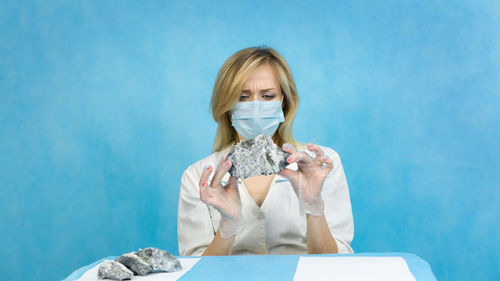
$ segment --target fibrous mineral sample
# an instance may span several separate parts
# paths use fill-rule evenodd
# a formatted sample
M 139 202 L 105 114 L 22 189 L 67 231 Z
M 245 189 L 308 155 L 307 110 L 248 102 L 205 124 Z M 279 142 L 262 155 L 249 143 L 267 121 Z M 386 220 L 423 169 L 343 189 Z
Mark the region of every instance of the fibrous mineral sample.
M 134 273 L 140 275 L 146 275 L 152 272 L 153 270 L 151 266 L 144 260 L 138 256 L 135 252 L 130 252 L 132 253 L 125 254 L 115 259 L 115 261 L 120 263 L 124 265 Z
M 268 175 L 275 174 L 286 167 L 288 164 L 286 160 L 290 154 L 279 148 L 272 140 L 272 138 L 265 135 L 260 135 L 253 139 L 245 140 L 231 147 L 227 159 L 232 161 L 232 166 L 229 171 L 232 176 L 238 178 L 244 178 L 261 175 Z
M 99 266 L 98 273 L 98 278 L 101 279 L 106 279 L 119 280 L 130 279 L 134 276 L 133 272 L 128 269 L 122 264 L 118 262 L 107 260 L 106 260 Z
M 167 272 L 171 272 L 180 271 L 182 268 L 180 261 L 174 256 L 168 252 L 157 248 L 149 247 L 151 248 L 142 249 L 136 254 L 149 264 L 152 268 L 154 272 L 163 271 Z
M 140 249 L 139 252 L 132 252 L 121 256 L 115 259 L 115 261 L 105 261 L 99 266 L 98 273 L 98 279 L 109 279 L 118 280 L 131 279 L 134 275 L 134 273 L 140 275 L 146 275 L 153 272 L 171 272 L 180 271 L 182 268 L 180 261 L 174 256 L 166 251 L 151 247 L 144 249 Z

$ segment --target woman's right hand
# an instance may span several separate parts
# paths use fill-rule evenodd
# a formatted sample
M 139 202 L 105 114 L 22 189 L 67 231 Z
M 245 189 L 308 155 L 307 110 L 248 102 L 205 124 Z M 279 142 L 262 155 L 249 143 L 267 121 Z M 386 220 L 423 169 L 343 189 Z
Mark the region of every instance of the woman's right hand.
M 221 180 L 224 175 L 230 168 L 232 164 L 230 160 L 226 160 L 224 156 L 222 160 L 218 165 L 212 180 L 210 184 L 206 183 L 211 173 L 213 168 L 210 166 L 204 169 L 201 176 L 199 185 L 200 187 L 200 196 L 201 200 L 217 209 L 221 215 L 222 221 L 219 230 L 224 238 L 230 237 L 236 233 L 241 215 L 241 203 L 237 185 L 237 178 L 230 176 L 230 178 L 226 185 L 222 185 Z

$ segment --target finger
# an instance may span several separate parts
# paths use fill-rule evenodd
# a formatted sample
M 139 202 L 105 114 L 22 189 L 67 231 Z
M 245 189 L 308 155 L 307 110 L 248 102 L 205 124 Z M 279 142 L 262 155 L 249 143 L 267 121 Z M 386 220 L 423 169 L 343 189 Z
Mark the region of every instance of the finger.
M 295 152 L 287 158 L 287 163 L 291 164 L 297 162 L 301 164 L 310 164 L 313 162 L 313 158 L 306 153 L 304 152 Z
M 294 179 L 298 172 L 287 168 L 284 169 L 278 172 L 278 174 L 290 180 Z
M 299 175 L 298 176 L 298 172 L 287 168 L 284 169 L 278 172 L 278 174 L 288 179 L 290 182 L 294 190 L 298 195 L 298 191 L 297 186 L 295 180 Z
M 211 174 L 212 168 L 213 167 L 209 166 L 205 168 L 202 173 L 199 184 L 200 188 L 201 188 L 204 182 L 205 184 L 207 180 L 210 174 Z
M 293 145 L 289 143 L 285 143 L 284 145 L 283 143 L 283 149 L 284 151 L 289 153 L 292 154 L 298 151 Z
M 323 161 L 321 160 L 323 159 L 325 154 L 324 153 L 322 149 L 317 145 L 313 144 L 309 144 L 307 147 L 308 150 L 314 152 L 315 154 L 315 159 L 317 162 L 317 163 L 321 165 Z
M 230 177 L 228 183 L 227 182 L 226 187 L 231 188 L 236 188 L 237 186 L 237 184 L 238 178 L 231 176 Z
M 219 171 L 225 162 L 226 160 L 226 156 L 223 156 L 220 160 L 216 165 L 214 172 L 214 176 L 212 178 L 211 183 L 215 183 L 215 181 L 214 181 L 219 172 Z
M 235 200 L 237 201 L 239 200 L 239 196 L 237 184 L 238 178 L 231 176 L 230 176 L 229 180 L 225 187 L 224 187 L 226 192 Z
M 325 165 L 324 169 L 328 171 L 329 173 L 332 169 L 333 171 L 333 162 L 331 158 L 327 156 L 324 156 L 322 159 L 322 161 Z
M 214 187 L 214 183 L 216 184 L 220 184 L 220 182 L 225 173 L 229 170 L 232 164 L 230 160 L 226 160 L 226 157 L 224 157 L 217 167 L 213 177 L 211 186 Z
M 203 202 L 207 203 L 208 201 L 209 193 L 208 189 L 209 187 L 207 183 L 205 182 L 203 182 L 200 186 L 200 198 Z

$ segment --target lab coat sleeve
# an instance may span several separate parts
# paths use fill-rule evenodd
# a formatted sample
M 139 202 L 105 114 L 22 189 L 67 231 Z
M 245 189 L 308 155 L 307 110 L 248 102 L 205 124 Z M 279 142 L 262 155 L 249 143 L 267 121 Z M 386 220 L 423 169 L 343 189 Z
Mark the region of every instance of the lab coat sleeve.
M 200 199 L 199 183 L 202 168 L 195 163 L 187 169 L 182 176 L 180 188 L 178 212 L 178 223 L 177 227 L 178 235 L 179 254 L 182 256 L 199 256 L 203 253 L 214 238 L 214 233 L 212 221 L 208 206 Z
M 336 241 L 339 253 L 354 253 L 350 246 L 354 233 L 354 225 L 349 192 L 346 178 L 343 167 L 341 163 L 339 155 L 332 149 L 327 147 L 322 147 L 325 154 L 331 158 L 333 162 L 333 169 L 329 174 L 325 180 L 322 191 L 322 196 L 325 203 L 325 209 L 324 211 L 326 219 L 332 235 Z

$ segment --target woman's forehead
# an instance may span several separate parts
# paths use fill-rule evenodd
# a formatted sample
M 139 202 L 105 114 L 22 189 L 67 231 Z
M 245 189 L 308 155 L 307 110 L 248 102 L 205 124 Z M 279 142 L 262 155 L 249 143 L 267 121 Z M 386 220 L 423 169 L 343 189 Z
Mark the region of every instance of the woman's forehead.
M 258 88 L 272 88 L 279 89 L 279 84 L 275 73 L 272 67 L 268 64 L 262 64 L 255 69 L 246 80 L 243 85 L 243 90 L 249 89 L 257 87 Z

